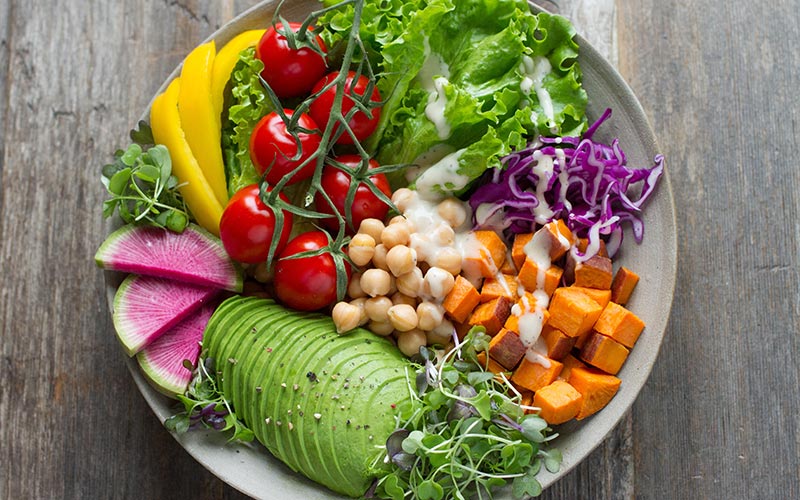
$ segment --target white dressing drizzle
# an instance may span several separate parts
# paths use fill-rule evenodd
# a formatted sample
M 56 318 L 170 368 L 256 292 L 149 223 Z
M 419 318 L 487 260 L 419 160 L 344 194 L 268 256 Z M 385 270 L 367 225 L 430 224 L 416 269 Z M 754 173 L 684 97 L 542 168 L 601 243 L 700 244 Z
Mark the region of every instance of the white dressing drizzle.
M 421 175 L 417 178 L 415 184 L 417 190 L 421 198 L 431 201 L 438 201 L 444 197 L 441 192 L 435 189 L 438 186 L 440 190 L 447 191 L 457 191 L 464 188 L 470 181 L 470 177 L 458 173 L 459 165 L 459 159 L 466 149 L 462 149 L 447 155 L 436 163 L 424 170 Z
M 535 220 L 538 224 L 543 225 L 552 219 L 554 214 L 545 198 L 545 193 L 547 192 L 550 179 L 554 174 L 554 162 L 553 157 L 542 153 L 540 149 L 534 152 L 532 157 L 535 163 L 531 171 L 538 176 L 538 180 L 536 190 L 536 196 L 539 202 L 537 206 L 533 209 Z
M 522 63 L 519 70 L 525 75 L 520 84 L 520 89 L 524 95 L 530 95 L 532 88 L 535 92 L 538 100 L 547 120 L 547 125 L 554 134 L 558 131 L 555 121 L 553 104 L 551 96 L 543 84 L 543 80 L 552 71 L 552 66 L 547 58 L 540 56 L 533 58 L 524 54 Z
M 434 87 L 434 91 L 430 92 L 428 96 L 428 100 L 425 109 L 425 115 L 435 125 L 438 136 L 441 140 L 447 139 L 451 133 L 450 125 L 448 124 L 444 113 L 447 105 L 447 97 L 445 91 L 445 86 L 449 84 L 448 78 L 439 76 L 433 80 Z

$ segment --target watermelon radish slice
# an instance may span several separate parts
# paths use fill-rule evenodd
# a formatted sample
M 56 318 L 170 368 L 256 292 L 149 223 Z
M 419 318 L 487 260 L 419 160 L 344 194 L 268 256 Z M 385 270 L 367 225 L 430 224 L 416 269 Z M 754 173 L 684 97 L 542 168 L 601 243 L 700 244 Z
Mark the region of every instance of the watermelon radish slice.
M 166 278 L 207 287 L 221 288 L 237 292 L 242 291 L 243 281 L 242 274 L 239 268 L 226 253 L 220 240 L 197 225 L 191 224 L 180 234 L 163 229 L 153 227 L 126 225 L 109 235 L 95 255 L 95 261 L 99 267 L 109 270 Z
M 154 388 L 166 395 L 174 398 L 176 394 L 184 393 L 192 377 L 192 372 L 184 366 L 184 360 L 188 360 L 193 367 L 197 364 L 203 332 L 215 308 L 215 304 L 208 304 L 165 333 L 151 344 L 137 354 L 137 360 L 145 376 Z
M 211 299 L 218 293 L 218 289 L 182 283 L 161 278 L 133 275 L 129 275 L 121 284 L 116 293 L 114 300 L 112 318 L 118 337 L 129 356 L 133 356 L 164 333 L 172 328 Z

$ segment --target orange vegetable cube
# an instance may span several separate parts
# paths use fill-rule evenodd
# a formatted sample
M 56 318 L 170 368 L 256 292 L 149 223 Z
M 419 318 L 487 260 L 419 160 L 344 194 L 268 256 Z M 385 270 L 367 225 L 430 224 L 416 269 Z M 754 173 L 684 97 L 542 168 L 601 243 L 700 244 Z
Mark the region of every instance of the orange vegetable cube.
M 488 335 L 493 336 L 500 331 L 510 314 L 511 308 L 511 302 L 505 297 L 498 297 L 498 298 L 480 305 L 473 310 L 468 323 L 472 326 L 480 325 L 484 327 Z
M 566 422 L 577 416 L 583 404 L 583 395 L 568 383 L 562 380 L 557 380 L 535 392 L 533 400 L 533 406 L 540 408 L 539 414 L 549 425 L 556 425 Z
M 582 349 L 588 339 L 591 335 L 593 331 L 593 330 L 590 329 L 578 337 L 577 338 L 576 342 L 574 347 L 579 350 Z
M 517 333 L 503 328 L 494 336 L 490 342 L 488 351 L 490 356 L 507 369 L 512 370 L 516 367 L 524 356 L 527 349 L 521 341 Z
M 636 315 L 624 307 L 614 302 L 609 302 L 601 314 L 594 326 L 596 331 L 615 340 L 628 348 L 632 348 L 645 326 L 644 322 Z
M 561 360 L 570 353 L 578 337 L 570 337 L 565 334 L 551 325 L 545 325 L 542 329 L 541 335 L 547 347 L 548 357 L 552 359 Z
M 611 299 L 611 290 L 606 290 L 591 288 L 583 287 L 572 285 L 572 287 L 582 292 L 587 295 L 598 303 L 601 307 L 605 308 L 605 307 Z
M 548 324 L 560 330 L 567 335 L 573 337 L 578 337 L 590 330 L 601 313 L 603 308 L 588 296 L 572 287 L 560 287 L 555 291 L 549 307 L 550 317 Z
M 481 298 L 481 302 L 487 302 L 502 296 L 507 298 L 512 302 L 516 300 L 518 284 L 516 276 L 508 274 L 502 274 L 497 277 L 487 278 L 484 282 L 480 292 Z
M 592 332 L 582 349 L 580 355 L 581 359 L 591 365 L 613 375 L 617 374 L 629 354 L 629 350 L 624 346 L 611 338 L 596 332 Z
M 477 359 L 481 367 L 483 367 L 485 371 L 490 372 L 497 374 L 508 371 L 501 365 L 496 361 L 487 355 L 486 352 L 481 352 L 477 354 Z
M 551 222 L 542 227 L 539 231 L 543 231 L 547 236 L 549 248 L 549 254 L 551 261 L 556 261 L 565 255 L 565 254 L 576 241 L 576 239 L 572 232 L 566 225 L 562 219 Z
M 571 354 L 567 354 L 562 361 L 563 367 L 559 378 L 569 381 L 571 371 L 575 368 L 580 367 L 586 367 L 587 365 Z
M 612 264 L 610 258 L 599 255 L 595 255 L 584 262 L 580 262 L 576 263 L 574 271 L 574 285 L 582 287 L 610 290 L 612 282 Z
M 576 244 L 578 250 L 582 255 L 586 252 L 588 245 L 588 238 L 579 238 Z M 597 254 L 605 257 L 609 257 L 608 256 L 607 250 L 605 242 L 601 239 L 599 242 L 599 248 Z
M 530 361 L 525 357 L 521 362 L 512 376 L 511 381 L 518 386 L 535 392 L 553 382 L 559 375 L 564 365 L 556 360 L 549 360 L 549 366 L 545 367 L 544 365 Z
M 511 314 L 505 322 L 504 327 L 517 333 L 521 333 L 519 329 L 519 319 L 526 314 L 531 314 L 535 312 L 537 308 L 537 301 L 533 293 L 529 292 L 525 292 L 523 296 L 518 299 L 516 305 L 512 307 Z M 547 324 L 550 316 L 549 312 L 546 308 L 541 311 L 542 315 L 542 325 Z
M 503 264 L 500 268 L 500 273 L 508 275 L 516 276 L 518 270 L 514 263 L 510 252 L 507 251 L 505 260 Z
M 607 405 L 617 392 L 621 384 L 621 380 L 615 376 L 604 373 L 594 368 L 586 367 L 576 367 L 571 371 L 569 382 L 583 397 L 582 405 L 577 415 L 578 421 L 595 413 Z
M 518 276 L 519 283 L 527 290 L 532 292 L 538 289 L 539 268 L 535 261 L 528 256 L 524 261 Z M 556 266 L 551 266 L 545 271 L 544 278 L 544 290 L 547 295 L 551 296 L 559 285 L 564 270 Z
M 479 230 L 471 233 L 467 245 L 469 249 L 468 255 L 463 259 L 462 268 L 465 273 L 469 274 L 478 275 L 489 278 L 495 276 L 503 265 L 505 260 L 507 249 L 503 240 L 499 237 L 497 233 L 491 230 Z
M 480 301 L 480 295 L 476 288 L 465 278 L 459 275 L 456 279 L 454 286 L 443 302 L 443 306 L 449 317 L 456 322 L 461 323 L 465 322 L 470 314 Z
M 639 276 L 633 272 L 624 267 L 620 267 L 615 276 L 612 282 L 611 289 L 611 300 L 621 305 L 625 305 L 628 301 L 633 291 L 639 280 Z
M 517 269 L 521 268 L 526 258 L 526 254 L 524 250 L 525 245 L 530 242 L 533 236 L 533 233 L 516 234 L 512 247 L 512 259 Z

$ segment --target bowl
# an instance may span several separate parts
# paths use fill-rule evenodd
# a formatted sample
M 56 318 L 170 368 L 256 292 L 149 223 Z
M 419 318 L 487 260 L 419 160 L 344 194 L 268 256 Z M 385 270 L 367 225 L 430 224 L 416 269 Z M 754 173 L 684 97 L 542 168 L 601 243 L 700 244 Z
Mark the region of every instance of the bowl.
M 605 438 L 629 409 L 645 382 L 657 357 L 669 318 L 676 276 L 677 242 L 674 203 L 668 175 L 664 175 L 654 197 L 649 202 L 644 213 L 646 232 L 643 244 L 636 245 L 631 234 L 626 233 L 626 242 L 614 266 L 622 264 L 640 274 L 640 282 L 628 305 L 647 325 L 619 374 L 622 383 L 618 393 L 604 409 L 583 421 L 572 421 L 557 427 L 558 436 L 553 443 L 563 452 L 563 463 L 557 474 L 542 470 L 537 478 L 545 488 L 565 475 L 591 453 Z M 344 498 L 292 471 L 259 444 L 229 444 L 226 437 L 218 433 L 200 431 L 173 436 L 189 454 L 216 476 L 241 492 L 256 498 L 272 498 L 313 500 Z M 613 108 L 613 115 L 594 137 L 607 141 L 618 136 L 631 166 L 652 166 L 654 156 L 659 152 L 654 133 L 636 97 L 620 75 L 589 43 L 577 35 L 580 52 L 579 60 L 583 73 L 583 84 L 589 96 L 587 114 L 591 123 L 608 107 Z M 268 26 L 278 1 L 267 0 L 241 14 L 209 37 L 220 47 L 242 31 Z M 175 403 L 152 388 L 142 375 L 134 359 L 126 359 L 127 364 L 137 386 L 158 419 L 162 422 L 173 414 Z M 320 4 L 313 0 L 289 0 L 282 8 L 282 15 L 289 20 L 301 19 Z M 122 279 L 119 273 L 105 272 L 108 307 L 113 308 L 113 296 Z M 180 73 L 179 65 L 161 86 L 159 93 Z M 511 499 L 510 493 L 502 492 L 497 497 Z M 531 4 L 534 12 L 541 9 Z M 141 119 L 149 118 L 146 111 Z

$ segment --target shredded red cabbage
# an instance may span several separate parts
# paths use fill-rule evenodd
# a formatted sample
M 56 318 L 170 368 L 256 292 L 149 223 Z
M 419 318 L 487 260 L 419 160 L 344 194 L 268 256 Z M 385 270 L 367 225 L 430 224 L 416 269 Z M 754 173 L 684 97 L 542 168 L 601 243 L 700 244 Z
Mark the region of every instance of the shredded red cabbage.
M 486 172 L 469 202 L 473 210 L 473 223 L 478 228 L 502 229 L 507 235 L 530 232 L 552 220 L 563 219 L 571 230 L 579 237 L 589 239 L 589 249 L 596 249 L 600 238 L 604 239 L 610 256 L 616 254 L 622 241 L 622 223 L 630 223 L 637 243 L 641 243 L 644 232 L 644 225 L 640 215 L 644 204 L 654 191 L 663 172 L 664 162 L 663 155 L 657 155 L 651 168 L 634 169 L 626 166 L 626 157 L 615 138 L 610 145 L 592 141 L 592 136 L 600 125 L 612 115 L 609 108 L 581 137 L 550 138 L 541 137 L 523 149 L 501 159 L 503 166 Z M 641 182 L 639 199 L 631 199 L 628 190 Z

